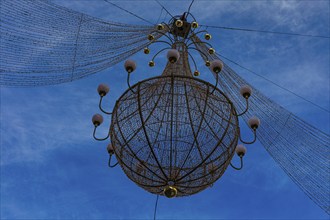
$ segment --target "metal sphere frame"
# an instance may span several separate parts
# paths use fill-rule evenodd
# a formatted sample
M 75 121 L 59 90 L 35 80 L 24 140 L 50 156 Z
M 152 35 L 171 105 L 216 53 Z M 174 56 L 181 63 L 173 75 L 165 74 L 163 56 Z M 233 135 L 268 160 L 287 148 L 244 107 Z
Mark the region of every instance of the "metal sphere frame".
M 194 17 L 191 23 L 186 20 L 189 14 L 185 14 L 172 18 L 168 24 L 158 24 L 155 29 L 145 37 L 151 42 L 143 51 L 147 55 L 151 51 L 149 46 L 156 43 L 160 43 L 168 45 L 157 52 L 149 63 L 150 68 L 155 66 L 154 60 L 161 52 L 168 50 L 167 56 L 168 62 L 161 76 L 146 79 L 131 86 L 129 77 L 136 67 L 135 61 L 127 60 L 124 65 L 127 75 L 127 81 L 128 89 L 119 97 L 111 113 L 102 109 L 102 101 L 106 93 L 100 94 L 99 108 L 104 113 L 111 116 L 111 123 L 107 137 L 103 138 L 97 138 L 95 132 L 100 123 L 94 123 L 94 138 L 99 141 L 111 139 L 111 151 L 108 150 L 109 158 L 108 167 L 113 168 L 119 164 L 129 179 L 144 189 L 151 193 L 165 196 L 169 198 L 192 195 L 212 186 L 223 174 L 229 165 L 239 171 L 243 166 L 243 159 L 242 146 L 238 151 L 237 146 L 239 141 L 246 144 L 254 143 L 256 139 L 257 119 L 250 126 L 253 131 L 254 138 L 251 142 L 243 141 L 241 137 L 238 117 L 248 112 L 248 100 L 252 92 L 251 88 L 244 87 L 243 97 L 246 101 L 246 109 L 241 113 L 237 113 L 234 105 L 225 93 L 218 89 L 219 75 L 223 67 L 222 61 L 211 59 L 215 51 L 210 44 L 203 41 L 198 42 L 208 46 L 207 54 L 200 50 L 193 39 L 199 34 L 204 34 L 206 40 L 211 40 L 211 35 L 204 30 L 195 32 L 195 27 L 199 26 Z M 194 58 L 189 50 L 195 50 L 200 53 L 205 62 L 205 64 L 216 77 L 215 85 L 197 78 L 199 72 Z M 240 167 L 234 166 L 231 161 L 235 151 L 240 158 Z M 166 36 L 167 41 L 155 39 L 154 35 Z M 111 164 L 112 155 L 116 155 L 117 163 Z M 189 58 L 193 62 L 194 74 L 190 68 Z
M 117 160 L 128 177 L 138 185 L 151 193 L 162 194 L 165 188 L 169 186 L 174 187 L 177 191 L 177 196 L 185 196 L 194 194 L 210 186 L 221 177 L 233 157 L 238 140 L 238 119 L 233 105 L 227 96 L 213 85 L 204 81 L 192 77 L 176 75 L 167 75 L 152 78 L 139 82 L 125 92 L 117 101 L 112 113 L 112 121 L 110 131 L 110 136 Z

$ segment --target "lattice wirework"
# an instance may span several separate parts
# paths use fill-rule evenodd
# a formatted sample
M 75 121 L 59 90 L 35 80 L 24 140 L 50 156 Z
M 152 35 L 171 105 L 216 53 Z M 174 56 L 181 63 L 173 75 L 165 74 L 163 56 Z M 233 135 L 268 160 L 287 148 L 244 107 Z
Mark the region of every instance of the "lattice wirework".
M 178 192 L 177 196 L 187 196 L 198 192 L 210 186 L 222 175 L 229 164 L 234 153 L 238 138 L 238 118 L 231 112 L 235 111 L 230 101 L 218 88 L 212 93 L 214 86 L 204 81 L 194 79 L 189 71 L 187 53 L 181 54 L 180 60 L 174 64 L 169 63 L 161 76 L 145 80 L 136 84 L 121 96 L 114 107 L 110 134 L 112 143 L 114 147 L 116 156 L 121 166 L 128 177 L 141 187 L 152 193 L 163 195 L 164 188 L 169 185 L 174 186 Z
M 146 36 L 154 27 L 150 26 L 130 25 L 116 23 L 101 20 L 82 13 L 79 13 L 44 0 L 1 0 L 0 27 L 0 49 L 1 53 L 0 60 L 0 85 L 11 86 L 35 86 L 56 84 L 75 80 L 103 70 L 129 57 L 133 54 L 139 51 L 149 43 Z M 155 34 L 156 39 L 160 36 Z
M 268 98 L 255 88 L 253 88 L 253 96 L 250 97 L 249 110 L 246 114 L 242 116 L 246 122 L 253 115 L 258 116 L 262 123 L 258 129 L 258 139 L 273 158 L 287 174 L 312 200 L 330 215 L 330 139 L 329 135 L 312 126 Z M 245 109 L 245 100 L 238 95 L 239 87 L 249 84 L 227 65 L 224 65 L 224 68 L 220 74 L 220 87 L 235 104 L 237 111 Z M 194 37 L 195 46 L 207 55 L 208 48 L 206 45 L 200 43 L 199 37 Z M 221 59 L 212 54 L 211 59 Z

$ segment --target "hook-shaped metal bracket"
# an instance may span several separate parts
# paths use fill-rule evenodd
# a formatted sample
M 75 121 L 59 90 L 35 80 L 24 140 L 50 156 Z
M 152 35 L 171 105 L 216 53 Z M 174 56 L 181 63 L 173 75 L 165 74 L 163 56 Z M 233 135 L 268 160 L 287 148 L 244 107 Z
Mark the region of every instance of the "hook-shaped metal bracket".
M 247 112 L 249 107 L 249 103 L 248 98 L 245 98 L 246 102 L 246 106 L 245 110 L 241 113 L 240 114 L 236 114 L 236 113 L 234 110 L 233 113 L 236 117 L 237 116 L 241 116 Z
M 210 94 L 212 95 L 216 89 L 218 84 L 219 78 L 219 73 L 216 73 L 216 82 L 213 89 Z
M 100 110 L 104 113 L 108 115 L 111 115 L 112 113 L 113 112 L 108 112 L 103 109 L 102 106 L 102 101 L 104 96 L 100 96 L 99 107 Z
M 108 166 L 111 168 L 113 168 L 117 166 L 119 162 L 118 162 L 113 165 L 111 165 L 111 162 L 112 154 L 109 154 Z
M 236 170 L 241 170 L 243 167 L 243 156 L 239 156 L 240 158 L 240 167 L 236 167 L 231 163 L 230 162 L 230 166 Z
M 99 141 L 103 141 L 109 138 L 110 134 L 110 132 L 108 132 L 108 135 L 104 138 L 97 138 L 96 135 L 96 128 L 99 126 L 94 126 L 93 136 L 95 140 Z
M 252 144 L 256 141 L 257 137 L 256 129 L 253 129 L 254 139 L 253 140 L 249 142 L 250 141 L 244 141 L 242 140 L 240 132 L 239 133 L 239 138 L 242 143 L 247 144 Z
M 133 90 L 130 85 L 130 74 L 132 73 L 128 72 L 127 77 L 127 84 L 129 88 L 132 93 L 136 94 L 136 91 Z

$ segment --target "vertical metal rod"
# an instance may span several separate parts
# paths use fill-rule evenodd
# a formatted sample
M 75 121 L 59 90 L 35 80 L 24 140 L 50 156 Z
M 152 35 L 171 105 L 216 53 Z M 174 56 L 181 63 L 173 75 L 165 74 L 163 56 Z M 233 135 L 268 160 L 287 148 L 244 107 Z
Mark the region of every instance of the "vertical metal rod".
M 159 195 L 157 195 L 156 202 L 155 201 L 154 215 L 154 220 L 156 220 L 156 215 L 158 203 L 159 197 Z

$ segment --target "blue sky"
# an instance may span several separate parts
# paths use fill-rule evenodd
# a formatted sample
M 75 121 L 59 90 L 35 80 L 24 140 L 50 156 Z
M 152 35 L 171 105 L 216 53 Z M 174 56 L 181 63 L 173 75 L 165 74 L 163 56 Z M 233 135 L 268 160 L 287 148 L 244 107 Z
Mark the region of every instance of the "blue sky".
M 107 144 L 93 141 L 92 134 L 91 116 L 98 111 L 98 95 L 95 90 L 100 82 L 110 85 L 110 95 L 106 97 L 105 108 L 112 109 L 116 100 L 126 89 L 126 74 L 121 63 L 109 69 L 84 79 L 70 83 L 53 86 L 34 88 L 1 88 L 1 219 L 152 219 L 156 197 L 140 188 L 128 179 L 119 166 L 112 170 L 107 167 L 108 155 L 105 148 Z M 279 167 L 260 144 L 248 145 L 248 152 L 244 159 L 245 165 L 243 171 L 235 171 L 229 167 L 225 174 L 210 188 L 198 194 L 189 197 L 172 199 L 160 198 L 157 213 L 158 219 L 326 219 L 330 217 L 304 194 Z M 211 43 L 219 53 L 287 88 L 324 108 L 329 110 L 329 69 L 329 39 L 298 37 L 233 31 L 208 28 L 213 37 Z M 191 11 L 200 24 L 223 26 L 330 36 L 330 17 L 329 1 L 200 1 L 196 0 Z M 227 62 L 240 75 L 273 100 L 321 130 L 329 134 L 330 126 L 328 113 L 296 97 L 239 67 Z M 57 3 L 102 19 L 132 24 L 146 24 L 141 21 L 100 0 L 82 0 L 72 1 L 56 0 Z M 158 19 L 161 9 L 155 1 L 113 1 L 117 4 L 155 23 Z M 160 74 L 164 66 L 165 55 L 156 59 L 157 65 L 153 70 L 146 66 L 150 58 L 141 52 L 133 56 L 139 67 L 132 76 L 132 83 Z M 188 8 L 190 1 L 159 1 L 174 15 L 180 14 Z M 213 82 L 214 80 L 206 68 L 201 68 L 201 78 Z M 105 134 L 110 120 L 106 119 L 104 124 L 99 130 L 100 135 Z M 197 62 L 203 63 L 198 56 Z

